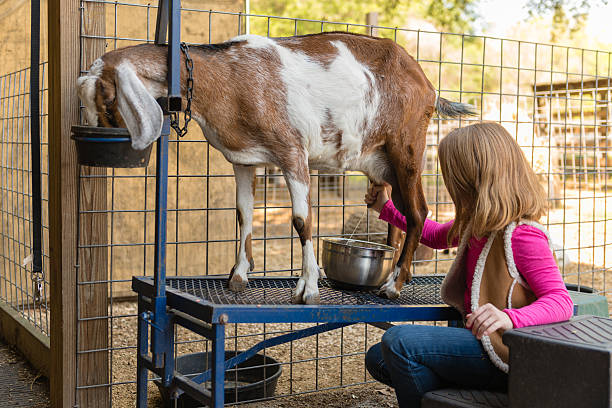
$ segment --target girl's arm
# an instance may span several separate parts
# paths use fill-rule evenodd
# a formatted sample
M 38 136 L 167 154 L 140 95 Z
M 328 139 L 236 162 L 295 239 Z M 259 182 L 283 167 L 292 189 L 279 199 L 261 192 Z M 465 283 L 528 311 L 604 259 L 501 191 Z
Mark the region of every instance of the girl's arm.
M 521 225 L 516 228 L 512 237 L 512 245 L 515 263 L 519 272 L 538 299 L 530 305 L 517 309 L 505 309 L 504 311 L 512 320 L 514 328 L 551 323 L 567 320 L 573 315 L 573 303 L 566 288 L 561 275 L 555 261 L 554 256 L 548 245 L 547 236 L 537 228 L 526 225 Z
M 444 249 L 448 248 L 447 237 L 454 221 L 441 224 L 426 218 L 420 241 L 423 244 L 434 249 Z M 407 230 L 406 219 L 394 206 L 391 200 L 388 200 L 381 209 L 379 218 L 399 228 L 403 231 Z M 453 246 L 457 246 L 457 243 L 453 241 Z

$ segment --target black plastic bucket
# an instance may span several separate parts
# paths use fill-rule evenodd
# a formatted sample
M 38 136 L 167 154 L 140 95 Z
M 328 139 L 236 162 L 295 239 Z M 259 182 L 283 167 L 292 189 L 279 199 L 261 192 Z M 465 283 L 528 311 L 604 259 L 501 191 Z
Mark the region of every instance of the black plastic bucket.
M 593 288 L 586 286 L 582 285 L 578 286 L 577 284 L 567 283 L 565 285 L 568 291 L 569 290 L 570 290 L 583 293 L 593 293 L 595 292 Z
M 225 404 L 272 397 L 274 395 L 278 379 L 282 373 L 282 367 L 277 360 L 261 354 L 257 354 L 237 366 L 239 370 L 230 369 L 225 374 Z M 210 368 L 212 364 L 207 361 L 211 353 L 204 352 L 181 355 L 177 358 L 175 364 L 176 371 L 187 376 L 200 373 Z M 203 405 L 186 394 L 182 394 L 177 401 L 177 408 L 199 408 Z M 171 406 L 168 391 L 160 382 L 155 381 L 167 406 Z M 225 356 L 226 360 L 234 357 L 242 352 L 226 351 Z M 211 386 L 207 381 L 206 385 L 209 390 Z
M 73 125 L 72 128 L 72 138 L 75 142 L 77 151 L 77 159 L 79 164 L 96 167 L 127 168 L 147 167 L 152 147 L 152 144 L 142 150 L 137 150 L 132 147 L 130 135 L 127 129 L 123 128 L 110 128 Z

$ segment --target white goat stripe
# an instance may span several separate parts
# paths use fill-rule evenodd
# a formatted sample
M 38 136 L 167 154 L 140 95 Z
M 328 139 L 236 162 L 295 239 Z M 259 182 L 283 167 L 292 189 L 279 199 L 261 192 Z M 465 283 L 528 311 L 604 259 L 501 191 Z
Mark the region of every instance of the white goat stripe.
M 306 279 L 310 281 L 314 280 L 315 285 L 318 278 L 318 266 L 314 252 L 312 241 L 308 239 L 305 243 L 302 248 L 302 269 Z
M 275 45 L 275 41 L 269 38 L 261 36 L 255 35 L 251 35 L 245 34 L 247 35 L 242 35 L 234 37 L 229 41 L 238 41 L 236 42 L 247 41 L 247 47 L 252 48 L 262 48 L 271 47 Z
M 245 240 L 247 234 L 252 232 L 252 220 L 254 200 L 252 189 L 251 171 L 247 170 L 238 170 L 235 176 L 237 193 L 237 205 L 242 216 L 243 222 L 241 229 L 241 241 Z M 239 172 L 242 175 L 238 175 Z
M 281 61 L 281 68 L 280 72 L 287 94 L 286 104 L 289 121 L 303 138 L 303 144 L 309 153 L 309 160 L 313 168 L 347 168 L 349 161 L 356 159 L 361 154 L 362 142 L 365 134 L 374 130 L 381 98 L 376 85 L 376 80 L 369 68 L 357 61 L 352 53 L 342 41 L 334 41 L 330 43 L 339 51 L 327 66 L 303 53 L 290 50 L 272 39 L 251 35 L 244 35 L 232 39 L 236 41 L 246 41 L 249 48 L 269 48 L 276 51 Z M 344 162 L 338 163 L 338 148 L 335 141 L 323 142 L 324 129 L 329 129 L 342 135 L 341 148 L 345 153 Z
M 303 218 L 301 219 L 306 220 L 309 214 L 309 203 L 308 199 L 309 187 L 305 184 L 290 177 L 286 177 L 286 179 L 291 197 L 292 204 L 293 208 L 293 216 Z

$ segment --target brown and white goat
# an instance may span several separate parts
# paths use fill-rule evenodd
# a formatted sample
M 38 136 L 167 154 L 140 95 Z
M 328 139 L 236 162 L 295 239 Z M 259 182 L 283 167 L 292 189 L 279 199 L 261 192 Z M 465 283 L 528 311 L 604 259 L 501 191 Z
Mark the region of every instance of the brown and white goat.
M 236 182 L 237 208 L 240 227 L 240 245 L 229 283 L 231 290 L 243 290 L 247 283 L 247 273 L 253 266 L 251 243 L 255 166 L 274 165 L 283 171 L 292 201 L 293 223 L 302 243 L 302 274 L 293 293 L 294 301 L 311 304 L 319 301 L 318 285 L 319 271 L 312 243 L 312 232 L 309 169 L 362 171 L 374 182 L 389 182 L 393 187 L 393 202 L 407 218 L 407 231 L 404 245 L 393 274 L 380 289 L 380 294 L 392 298 L 397 297 L 405 280 L 409 278 L 412 255 L 418 243 L 425 218 L 428 211 L 420 180 L 422 158 L 426 143 L 426 130 L 435 108 L 446 117 L 469 113 L 468 106 L 436 98 L 436 92 L 415 60 L 391 40 L 345 33 L 323 33 L 312 35 L 273 39 L 250 35 L 237 37 L 226 43 L 191 47 L 190 54 L 194 61 L 192 114 L 210 144 L 219 150 L 234 167 Z M 134 148 L 141 149 L 159 138 L 163 117 L 155 98 L 167 95 L 167 47 L 147 44 L 119 49 L 103 55 L 78 82 L 79 94 L 84 104 L 88 125 L 128 127 Z M 396 247 L 400 245 L 398 229 L 390 228 L 389 239 Z M 182 91 L 185 95 L 186 69 L 182 67 Z

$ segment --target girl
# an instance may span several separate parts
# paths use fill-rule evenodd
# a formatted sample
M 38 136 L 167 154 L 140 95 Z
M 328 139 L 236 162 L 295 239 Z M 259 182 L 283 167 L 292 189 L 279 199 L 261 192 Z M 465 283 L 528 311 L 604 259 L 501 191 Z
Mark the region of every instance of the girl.
M 459 245 L 456 258 L 442 284 L 441 293 L 443 300 L 460 311 L 464 316 L 466 328 L 406 325 L 392 327 L 383 336 L 381 342 L 371 347 L 366 355 L 366 368 L 375 379 L 395 388 L 400 407 L 420 407 L 420 399 L 426 392 L 451 385 L 502 390 L 506 388 L 508 351 L 501 341 L 501 334 L 508 329 L 567 320 L 572 316 L 573 306 L 550 248 L 548 232 L 536 222 L 545 212 L 544 192 L 517 143 L 501 125 L 494 123 L 480 123 L 454 130 L 439 143 L 439 157 L 443 178 L 456 209 L 456 219 L 443 225 L 426 219 L 420 242 L 437 250 Z M 407 221 L 395 208 L 390 200 L 390 185 L 373 185 L 365 196 L 365 202 L 381 214 L 379 218 L 405 230 Z

